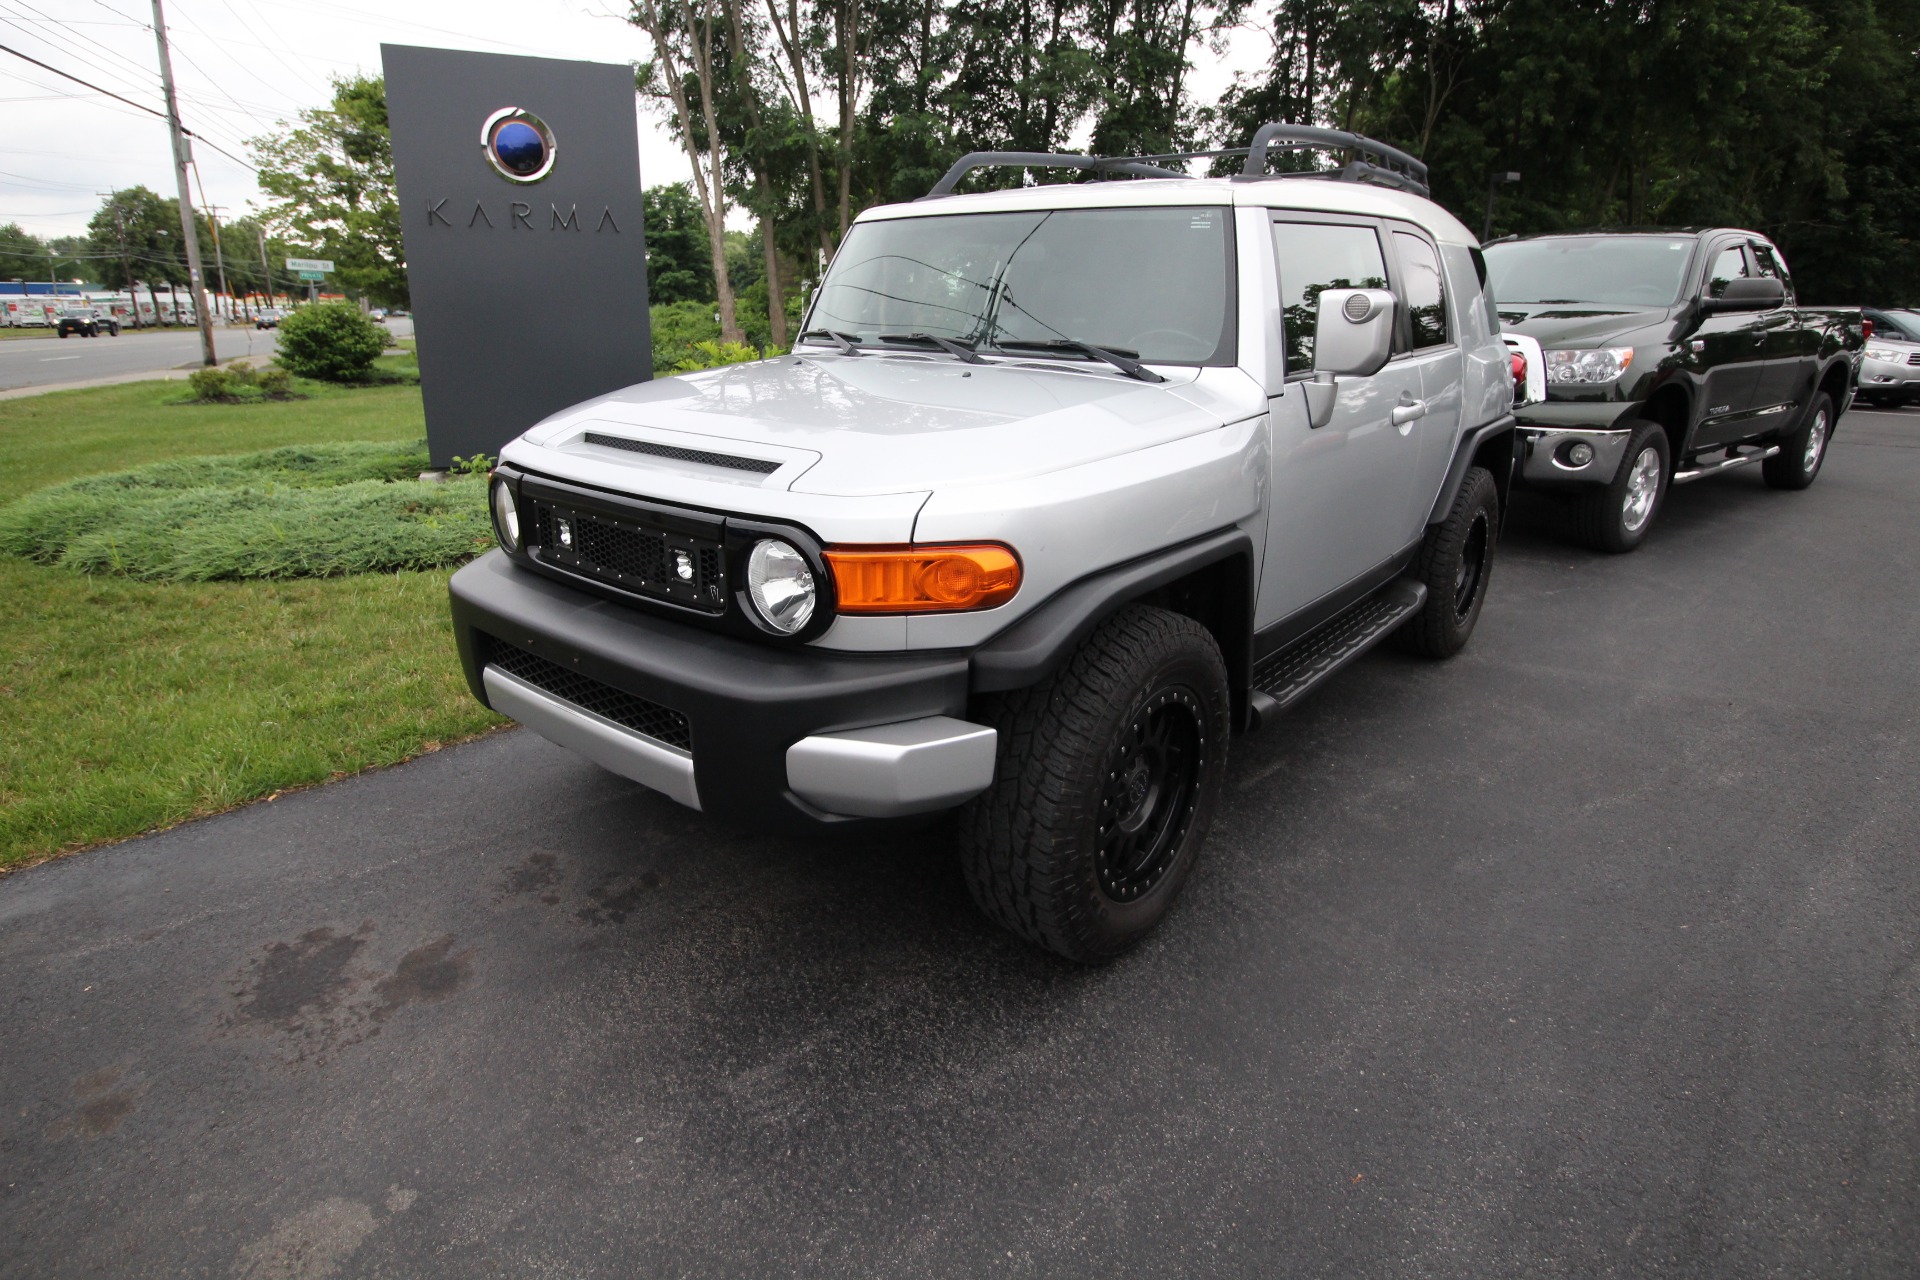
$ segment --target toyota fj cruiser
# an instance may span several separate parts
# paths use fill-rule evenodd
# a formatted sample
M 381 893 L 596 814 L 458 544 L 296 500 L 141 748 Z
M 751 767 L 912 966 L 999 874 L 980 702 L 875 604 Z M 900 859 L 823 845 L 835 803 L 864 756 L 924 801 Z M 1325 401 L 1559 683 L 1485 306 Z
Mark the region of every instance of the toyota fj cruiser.
M 1545 350 L 1546 398 L 1520 412 L 1518 483 L 1573 499 L 1580 539 L 1599 551 L 1630 552 L 1645 538 L 1668 488 L 1756 462 L 1774 489 L 1805 489 L 1817 476 L 1832 432 L 1851 401 L 1865 331 L 1860 310 L 1798 308 L 1783 255 L 1766 238 L 1749 230 L 1692 228 L 1546 235 L 1498 241 L 1485 249 L 1494 295 L 1509 331 L 1536 339 Z
M 1389 633 L 1412 651 L 1443 658 L 1466 643 L 1485 600 L 1513 457 L 1513 377 L 1472 233 L 1425 197 L 1425 166 L 1399 151 L 1348 133 L 1271 124 L 1255 135 L 1240 176 L 1199 180 L 1149 160 L 1012 153 L 967 156 L 920 202 L 867 210 L 838 249 L 791 355 L 621 389 L 549 417 L 504 447 L 490 490 L 500 547 L 455 574 L 450 589 L 458 648 L 474 695 L 537 732 L 692 808 L 760 823 L 846 829 L 955 809 L 966 880 L 984 912 L 1021 937 L 1083 962 L 1114 956 L 1158 922 L 1190 873 L 1218 801 L 1231 737 L 1272 717 Z M 1102 180 L 954 195 L 962 174 L 989 164 L 1081 169 Z M 1269 175 L 1268 154 L 1282 149 L 1337 148 L 1352 157 L 1339 171 Z

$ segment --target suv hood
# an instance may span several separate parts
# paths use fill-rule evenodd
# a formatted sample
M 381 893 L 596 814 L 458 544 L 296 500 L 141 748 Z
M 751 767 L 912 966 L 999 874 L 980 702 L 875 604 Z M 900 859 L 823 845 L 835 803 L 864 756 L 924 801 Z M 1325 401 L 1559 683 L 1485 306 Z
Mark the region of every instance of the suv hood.
M 1640 310 L 1592 304 L 1501 304 L 1498 308 L 1504 328 L 1534 337 L 1546 348 L 1576 348 L 1601 346 L 1614 338 L 1668 323 L 1672 317 L 1670 309 Z
M 1032 476 L 1128 453 L 1220 427 L 1227 421 L 1219 392 L 1202 393 L 1196 371 L 1177 371 L 1164 383 L 1148 384 L 1113 373 L 1021 363 L 964 364 L 947 357 L 868 354 L 856 357 L 807 353 L 639 383 L 563 411 L 527 432 L 522 442 L 582 463 L 588 459 L 820 495 L 875 495 Z

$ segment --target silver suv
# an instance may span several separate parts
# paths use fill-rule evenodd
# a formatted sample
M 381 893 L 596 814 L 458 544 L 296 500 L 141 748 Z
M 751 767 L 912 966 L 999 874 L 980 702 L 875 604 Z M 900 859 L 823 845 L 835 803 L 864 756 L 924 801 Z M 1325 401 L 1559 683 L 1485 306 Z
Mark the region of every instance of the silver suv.
M 475 696 L 535 731 L 692 808 L 767 826 L 903 828 L 956 808 L 961 860 L 980 908 L 1017 935 L 1079 961 L 1119 953 L 1160 920 L 1193 868 L 1221 791 L 1231 739 L 1276 715 L 1382 638 L 1438 658 L 1464 646 L 1485 600 L 1513 453 L 1513 378 L 1473 234 L 1425 196 L 1425 166 L 1392 148 L 1351 134 L 1274 124 L 1255 135 L 1242 176 L 1194 180 L 1153 160 L 987 154 L 961 160 L 926 200 L 866 211 L 835 256 L 791 355 L 628 387 L 551 416 L 505 447 L 490 491 L 500 547 L 454 575 L 450 591 L 459 649 Z M 1006 163 L 1135 178 L 951 195 L 969 169 Z M 1360 157 L 1338 172 L 1268 174 L 1270 149 L 1331 146 Z

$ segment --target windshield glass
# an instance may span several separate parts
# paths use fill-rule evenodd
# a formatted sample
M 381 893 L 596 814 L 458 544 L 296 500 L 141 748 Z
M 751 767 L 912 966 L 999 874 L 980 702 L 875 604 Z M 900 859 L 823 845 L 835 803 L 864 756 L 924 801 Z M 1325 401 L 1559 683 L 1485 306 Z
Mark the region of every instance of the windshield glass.
M 1484 251 L 1493 294 L 1498 304 L 1579 303 L 1640 307 L 1667 307 L 1679 300 L 1694 239 L 1690 237 L 1626 236 L 1569 236 L 1488 245 Z
M 1139 207 L 911 217 L 862 223 L 851 229 L 824 281 L 808 323 L 815 328 L 836 330 L 861 342 L 876 342 L 882 335 L 931 334 L 992 348 L 1001 342 L 1075 340 L 1136 354 L 1141 361 L 1175 364 L 1230 364 L 1234 356 L 1234 313 L 1229 210 L 1217 207 Z

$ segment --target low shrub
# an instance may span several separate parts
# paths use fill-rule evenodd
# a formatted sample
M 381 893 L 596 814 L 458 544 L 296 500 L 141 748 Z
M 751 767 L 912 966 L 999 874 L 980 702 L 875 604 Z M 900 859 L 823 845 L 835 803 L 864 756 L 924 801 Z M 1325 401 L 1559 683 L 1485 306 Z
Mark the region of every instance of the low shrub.
M 759 352 L 744 343 L 726 343 L 718 341 L 703 341 L 693 345 L 672 368 L 672 373 L 687 373 L 761 359 Z
M 226 402 L 234 399 L 234 379 L 227 369 L 216 366 L 210 366 L 195 370 L 189 375 L 188 380 L 193 400 L 201 402 Z
M 0 510 L 0 551 L 71 569 L 160 581 L 319 577 L 442 567 L 459 563 L 493 545 L 483 479 L 468 476 L 437 484 L 414 479 L 428 464 L 419 446 L 361 444 L 272 450 L 249 455 L 179 459 L 119 473 L 84 478 L 43 489 Z
M 388 343 L 390 334 L 349 302 L 311 304 L 298 309 L 281 321 L 278 332 L 278 363 L 294 375 L 332 382 L 367 382 L 375 362 Z
M 265 399 L 281 401 L 300 398 L 293 388 L 292 376 L 285 369 L 272 367 L 257 370 L 245 364 L 235 364 L 227 366 L 212 366 L 195 370 L 188 376 L 191 403 L 247 403 Z
M 292 376 L 285 368 L 269 367 L 259 371 L 255 381 L 263 397 L 272 400 L 286 400 L 295 398 L 292 388 Z

